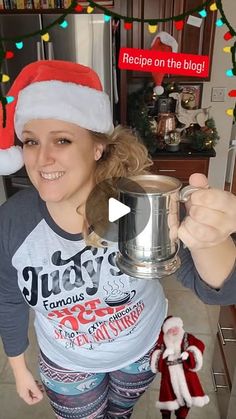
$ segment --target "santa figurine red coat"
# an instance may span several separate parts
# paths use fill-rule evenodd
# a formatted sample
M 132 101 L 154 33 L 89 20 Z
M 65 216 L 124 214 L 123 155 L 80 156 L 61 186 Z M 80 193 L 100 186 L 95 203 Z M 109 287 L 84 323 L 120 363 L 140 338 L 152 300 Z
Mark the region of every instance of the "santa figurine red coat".
M 161 379 L 159 399 L 156 404 L 161 410 L 163 419 L 167 419 L 171 417 L 171 412 L 174 411 L 178 419 L 183 419 L 187 416 L 189 409 L 193 406 L 203 407 L 209 402 L 209 398 L 204 392 L 196 372 L 201 369 L 203 362 L 203 354 L 205 347 L 204 343 L 191 334 L 184 331 L 181 318 L 169 316 L 164 322 L 155 349 L 152 354 L 151 359 L 151 366 L 152 372 L 161 372 Z

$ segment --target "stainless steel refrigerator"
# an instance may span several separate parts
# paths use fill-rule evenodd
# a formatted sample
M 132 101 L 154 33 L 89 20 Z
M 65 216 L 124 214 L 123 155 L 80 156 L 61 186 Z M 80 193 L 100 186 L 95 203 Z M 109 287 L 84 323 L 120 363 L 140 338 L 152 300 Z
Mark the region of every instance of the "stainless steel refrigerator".
M 113 79 L 114 71 L 112 59 L 113 55 L 112 21 L 105 22 L 102 14 L 81 15 L 75 14 L 70 14 L 65 18 L 69 25 L 64 29 L 57 24 L 49 30 L 50 42 L 43 42 L 40 35 L 32 36 L 24 40 L 24 45 L 21 50 L 17 50 L 13 41 L 3 41 L 5 48 L 14 51 L 14 57 L 3 62 L 2 72 L 10 75 L 10 81 L 6 83 L 1 84 L 2 92 L 5 96 L 12 82 L 24 66 L 31 62 L 38 60 L 57 59 L 76 62 L 92 67 L 99 75 L 104 89 L 109 96 L 111 101 L 113 112 Z M 62 14 L 2 14 L 0 17 L 0 32 L 2 38 L 19 38 L 24 35 L 33 33 L 46 28 L 56 20 Z M 27 186 L 29 182 L 23 169 L 15 175 L 4 177 L 4 183 L 7 198 L 19 189 Z
M 109 94 L 112 104 L 113 102 L 112 73 L 112 26 L 111 21 L 105 22 L 102 14 L 81 15 L 75 14 L 69 14 L 66 18 L 68 25 L 65 29 L 61 28 L 58 24 L 54 26 L 49 30 L 50 42 L 43 42 L 39 34 L 24 40 L 24 47 L 20 50 L 16 50 L 14 41 L 4 41 L 4 45 L 15 52 L 15 57 L 10 60 L 4 60 L 4 66 L 3 68 L 13 81 L 21 69 L 30 62 L 42 59 L 57 59 L 76 62 L 90 66 L 99 74 L 105 91 Z M 20 37 L 25 34 L 35 33 L 37 31 L 46 28 L 56 20 L 62 14 L 36 14 L 10 15 L 4 14 L 0 16 L 0 25 L 1 37 L 7 38 Z M 7 83 L 3 86 L 6 91 L 9 89 L 9 83 Z

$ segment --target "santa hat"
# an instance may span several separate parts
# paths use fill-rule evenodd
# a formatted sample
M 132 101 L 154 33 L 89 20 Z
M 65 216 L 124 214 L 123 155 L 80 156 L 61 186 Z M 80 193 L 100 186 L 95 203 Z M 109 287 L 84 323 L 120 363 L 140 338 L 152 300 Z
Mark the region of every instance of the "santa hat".
M 20 146 L 14 146 L 14 128 L 18 138 L 21 140 L 23 127 L 29 121 L 33 119 L 55 119 L 77 124 L 82 127 L 96 132 L 110 134 L 114 129 L 112 119 L 111 108 L 108 95 L 103 91 L 101 83 L 97 73 L 90 68 L 79 64 L 70 62 L 57 60 L 47 61 L 44 60 L 31 63 L 25 67 L 18 75 L 8 93 L 9 95 L 14 97 L 14 101 L 6 105 L 6 126 L 3 128 L 3 111 L 0 117 L 0 175 L 5 175 L 13 173 L 20 169 L 23 165 L 22 150 Z
M 162 31 L 157 34 L 153 40 L 151 44 L 151 50 L 155 51 L 168 52 L 177 52 L 178 48 L 178 44 L 177 42 L 169 33 Z M 162 86 L 162 81 L 165 74 L 160 72 L 152 72 L 152 74 L 155 84 L 154 91 L 157 95 L 161 95 L 164 91 L 164 89 Z
M 183 329 L 183 323 L 182 319 L 178 317 L 168 316 L 164 321 L 162 326 L 162 330 L 165 335 L 169 329 L 174 327 L 178 327 L 182 329 Z

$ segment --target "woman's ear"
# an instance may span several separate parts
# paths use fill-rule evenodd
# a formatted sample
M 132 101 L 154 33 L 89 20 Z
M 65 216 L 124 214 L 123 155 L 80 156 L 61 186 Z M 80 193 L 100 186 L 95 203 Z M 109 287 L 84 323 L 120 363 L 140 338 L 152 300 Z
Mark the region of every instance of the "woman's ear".
M 103 154 L 104 148 L 103 144 L 96 144 L 95 147 L 95 154 L 94 156 L 96 161 L 97 161 L 101 158 Z

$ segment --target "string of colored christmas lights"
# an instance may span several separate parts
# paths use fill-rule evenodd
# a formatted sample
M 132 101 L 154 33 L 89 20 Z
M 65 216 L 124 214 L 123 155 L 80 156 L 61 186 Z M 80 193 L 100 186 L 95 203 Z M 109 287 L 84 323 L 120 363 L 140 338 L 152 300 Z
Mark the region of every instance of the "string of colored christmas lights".
M 2 68 L 3 60 L 11 58 L 15 55 L 12 51 L 5 51 L 3 44 L 4 41 L 14 41 L 17 49 L 23 49 L 23 40 L 33 37 L 40 34 L 43 41 L 48 42 L 50 38 L 49 33 L 48 33 L 53 26 L 59 25 L 64 30 L 68 25 L 68 24 L 65 18 L 72 11 L 79 12 L 83 11 L 83 7 L 76 2 L 78 1 L 73 0 L 71 4 L 60 17 L 56 19 L 50 24 L 42 30 L 40 30 L 12 38 L 6 37 L 0 37 L 0 83 L 9 81 L 9 76 L 5 74 L 2 74 Z M 9 96 L 5 97 L 0 89 L 0 101 L 2 106 L 3 120 L 3 127 L 7 126 L 6 125 L 6 105 L 14 100 L 14 98 Z
M 217 27 L 221 27 L 225 24 L 228 29 L 223 38 L 227 41 L 231 39 L 236 36 L 236 32 L 227 19 L 223 9 L 222 0 L 206 1 L 199 6 L 180 15 L 174 16 L 167 18 L 152 19 L 148 19 L 133 17 L 127 17 L 113 12 L 91 0 L 88 0 L 89 4 L 87 11 L 92 14 L 95 6 L 102 11 L 103 11 L 105 16 L 111 17 L 124 20 L 124 25 L 125 29 L 132 29 L 132 22 L 137 22 L 148 23 L 148 28 L 151 33 L 155 33 L 158 27 L 158 22 L 174 21 L 177 30 L 182 30 L 184 26 L 184 18 L 197 11 L 202 18 L 206 17 L 207 15 L 206 7 L 210 5 L 210 11 L 213 12 L 220 10 L 221 18 L 216 21 Z M 227 70 L 226 75 L 231 77 L 236 75 L 236 61 L 235 57 L 236 51 L 236 41 L 232 47 L 227 47 L 223 50 L 226 52 L 231 52 L 232 58 L 232 69 Z M 233 116 L 236 122 L 236 102 L 234 108 L 235 109 L 227 109 L 226 113 L 230 116 Z M 232 90 L 227 94 L 231 97 L 236 97 L 236 90 Z
M 222 0 L 216 0 L 216 5 L 221 15 L 221 18 L 217 20 L 216 24 L 218 27 L 222 27 L 226 24 L 228 31 L 224 34 L 224 38 L 227 42 L 233 39 L 233 37 L 236 37 L 236 31 L 231 25 L 225 15 L 222 4 Z M 227 46 L 223 48 L 224 52 L 229 53 L 231 53 L 232 65 L 232 69 L 228 69 L 225 74 L 229 77 L 231 77 L 236 76 L 236 43 L 235 41 L 233 46 Z M 234 120 L 235 123 L 236 121 L 236 101 L 234 107 L 235 108 L 230 108 L 226 110 L 226 112 L 229 116 L 233 116 Z M 233 89 L 228 92 L 228 96 L 231 97 L 236 97 L 236 90 Z
M 3 97 L 1 86 L 0 87 L 0 100 L 2 108 L 3 120 L 3 127 L 5 127 L 6 115 L 6 101 L 4 95 Z M 3 60 L 5 56 L 5 51 L 4 51 L 2 42 L 0 39 L 0 74 L 2 74 L 2 68 Z
M 95 1 L 89 0 L 88 0 L 89 6 L 90 7 L 89 12 L 91 13 L 94 9 L 95 7 L 104 12 L 105 15 L 122 20 L 129 23 L 136 22 L 148 23 L 151 25 L 156 25 L 157 23 L 171 21 L 181 21 L 187 16 L 188 16 L 193 13 L 198 12 L 199 12 L 200 16 L 202 17 L 206 17 L 207 13 L 205 8 L 213 1 L 211 0 L 207 0 L 199 6 L 185 12 L 181 14 L 173 16 L 166 18 L 159 18 L 149 19 L 134 17 L 128 17 L 117 13 L 112 11 L 101 5 L 96 3 Z
M 65 10 L 65 13 L 60 16 L 60 17 L 56 19 L 42 30 L 35 31 L 28 34 L 20 35 L 22 36 L 12 38 L 6 37 L 1 37 L 0 40 L 3 41 L 15 41 L 16 43 L 21 42 L 25 39 L 33 37 L 40 34 L 42 37 L 47 34 L 49 30 L 53 27 L 57 25 L 61 26 L 64 30 L 67 26 L 67 24 L 64 24 L 65 20 L 66 16 L 74 9 L 76 12 L 77 1 L 74 0 L 71 4 L 69 8 Z M 20 48 L 18 47 L 18 49 L 22 49 Z
M 88 0 L 87 13 L 92 13 L 95 7 L 104 12 L 104 20 L 107 21 L 112 17 L 120 20 L 124 20 L 124 26 L 127 30 L 132 28 L 132 22 L 137 22 L 148 23 L 148 28 L 151 33 L 156 32 L 159 22 L 173 21 L 177 30 L 183 30 L 185 17 L 197 12 L 201 18 L 205 18 L 207 15 L 206 7 L 209 6 L 210 11 L 214 13 L 218 9 L 221 15 L 221 18 L 217 20 L 216 24 L 219 28 L 225 24 L 229 31 L 224 35 L 224 39 L 227 41 L 236 36 L 236 32 L 227 19 L 224 12 L 221 0 L 216 0 L 212 4 L 212 0 L 207 0 L 197 7 L 187 11 L 179 15 L 172 16 L 167 18 L 148 19 L 124 16 L 110 10 L 92 0 Z M 3 60 L 6 59 L 12 58 L 14 52 L 10 51 L 5 51 L 3 47 L 3 41 L 15 41 L 15 45 L 17 49 L 23 49 L 23 40 L 33 37 L 40 34 L 43 41 L 48 42 L 50 38 L 49 32 L 51 28 L 57 25 L 64 29 L 68 26 L 68 24 L 65 18 L 70 13 L 72 12 L 81 13 L 85 7 L 75 0 L 73 0 L 71 4 L 60 17 L 53 21 L 52 23 L 42 30 L 37 31 L 14 38 L 0 38 L 0 71 L 1 71 Z M 236 62 L 235 58 L 236 50 L 236 41 L 233 46 L 224 48 L 224 52 L 231 52 L 232 60 L 232 69 L 226 71 L 227 76 L 231 77 L 236 75 Z M 3 124 L 5 127 L 6 117 L 6 105 L 15 99 L 11 97 L 4 97 L 0 90 L 0 99 L 3 110 Z M 10 80 L 8 76 L 0 72 L 0 83 Z M 228 109 L 226 114 L 234 116 L 236 120 L 236 103 L 234 109 Z M 235 97 L 236 90 L 232 90 L 227 94 L 231 97 Z

